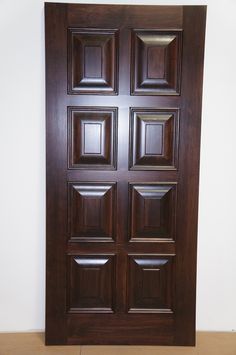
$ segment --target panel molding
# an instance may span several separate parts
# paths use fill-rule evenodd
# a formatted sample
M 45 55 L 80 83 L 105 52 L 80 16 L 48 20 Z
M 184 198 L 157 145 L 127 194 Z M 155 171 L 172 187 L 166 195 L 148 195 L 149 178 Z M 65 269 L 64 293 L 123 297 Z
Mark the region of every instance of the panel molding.
M 179 135 L 179 108 L 160 108 L 162 109 L 130 107 L 130 127 L 129 150 L 129 170 L 178 170 L 178 157 Z M 148 138 L 147 134 L 147 127 L 151 126 L 153 127 L 150 131 Z M 147 150 L 147 144 L 149 144 L 149 148 Z M 154 127 L 158 129 L 154 130 Z
M 129 242 L 169 242 L 175 240 L 176 228 L 176 216 L 177 194 L 177 183 L 129 183 Z
M 174 277 L 174 265 L 173 261 L 175 255 L 142 254 L 128 254 L 128 271 L 127 286 L 128 304 L 127 313 L 174 313 L 174 283 L 173 285 Z
M 68 229 L 69 241 L 74 242 L 114 242 L 116 231 L 116 189 L 116 182 L 68 182 Z
M 112 95 L 118 95 L 118 43 L 119 31 L 115 29 L 76 28 L 68 28 L 68 94 L 73 95 L 79 94 Z
M 118 118 L 118 107 L 102 107 L 74 106 L 72 107 L 68 107 L 68 169 L 109 170 L 116 170 L 117 166 L 117 140 Z M 86 131 L 86 124 L 91 129 L 93 124 L 93 132 Z M 86 132 L 87 134 L 87 144 L 86 141 Z M 97 131 L 96 133 L 95 127 L 97 127 Z
M 87 255 L 72 255 L 68 256 L 68 271 L 67 294 L 67 313 L 114 313 L 115 305 L 115 282 L 116 278 L 115 273 L 115 254 L 105 254 L 107 255 L 99 254 L 93 255 L 91 254 Z
M 182 31 L 174 31 L 138 29 L 133 29 L 131 34 L 132 38 L 132 60 L 131 83 L 131 95 L 180 95 L 181 68 L 182 46 Z

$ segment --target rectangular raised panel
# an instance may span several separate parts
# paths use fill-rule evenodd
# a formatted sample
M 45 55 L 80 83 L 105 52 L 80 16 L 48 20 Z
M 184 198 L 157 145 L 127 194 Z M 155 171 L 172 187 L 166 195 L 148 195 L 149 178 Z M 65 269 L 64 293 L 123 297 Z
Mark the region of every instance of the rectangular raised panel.
M 69 271 L 68 294 L 68 311 L 71 313 L 113 313 L 114 303 L 114 295 L 115 273 L 114 256 L 108 255 L 82 255 L 78 256 L 69 256 Z
M 68 94 L 110 94 L 114 95 L 117 94 L 118 50 L 118 31 L 116 30 L 80 28 L 73 28 L 68 30 Z
M 112 170 L 116 169 L 117 135 L 117 108 L 99 107 L 73 107 L 68 109 L 68 150 L 69 168 L 74 169 L 91 169 L 95 170 L 98 169 L 103 170 L 107 169 Z
M 165 49 L 162 47 L 153 47 L 149 46 L 147 50 L 147 78 L 152 79 L 164 79 L 165 75 Z M 158 60 L 155 59 L 158 58 Z
M 132 61 L 131 84 L 131 95 L 180 95 L 180 77 L 182 48 L 182 35 L 181 31 L 132 30 Z
M 160 109 L 138 108 L 130 108 L 130 161 L 129 165 L 131 170 L 175 170 L 178 166 L 178 151 L 179 129 L 179 113 L 177 109 Z
M 145 155 L 163 155 L 163 125 L 161 124 L 154 124 L 150 123 L 145 125 Z
M 96 154 L 100 155 L 101 154 L 102 132 L 101 127 L 102 129 L 102 124 L 100 123 L 84 123 L 84 129 L 83 136 L 84 144 L 83 151 L 84 155 L 91 154 Z
M 102 76 L 102 50 L 100 46 L 85 46 L 84 49 L 84 76 L 87 78 L 101 78 Z
M 172 263 L 173 256 L 145 255 L 129 255 L 128 286 L 127 284 L 128 292 L 128 313 L 172 313 L 173 311 L 173 269 L 173 261 Z
M 69 183 L 69 197 L 68 201 L 69 207 L 69 236 L 72 241 L 90 241 L 94 242 L 99 241 L 113 241 L 115 232 L 116 190 L 116 183 L 82 183 Z
M 130 184 L 130 241 L 138 241 L 145 242 L 165 240 L 171 240 L 175 239 L 175 229 L 176 207 L 176 184 L 170 184 L 166 183 L 160 184 L 157 183 L 149 184 L 142 183 L 144 184 Z

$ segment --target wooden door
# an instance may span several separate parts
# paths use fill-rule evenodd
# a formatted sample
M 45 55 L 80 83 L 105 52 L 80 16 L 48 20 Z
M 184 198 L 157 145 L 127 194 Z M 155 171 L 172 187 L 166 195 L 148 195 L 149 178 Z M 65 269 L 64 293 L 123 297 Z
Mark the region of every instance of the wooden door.
M 46 344 L 148 344 L 195 345 L 195 291 L 199 157 L 205 17 L 206 8 L 202 6 L 148 6 L 60 4 L 46 3 L 47 165 L 47 269 Z

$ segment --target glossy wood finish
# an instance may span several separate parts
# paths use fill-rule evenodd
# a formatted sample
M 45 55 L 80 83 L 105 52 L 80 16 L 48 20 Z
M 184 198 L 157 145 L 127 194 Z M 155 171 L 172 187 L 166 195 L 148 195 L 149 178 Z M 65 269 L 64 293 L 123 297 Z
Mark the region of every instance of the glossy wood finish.
M 69 265 L 68 299 L 69 299 L 68 310 L 71 313 L 113 313 L 113 302 L 115 294 L 113 275 L 114 275 L 114 256 L 101 256 L 88 255 L 84 256 L 70 256 Z
M 118 43 L 118 36 L 116 30 L 84 29 L 68 29 L 68 41 L 69 45 L 68 52 L 68 92 L 71 94 L 81 93 L 79 94 L 86 94 L 90 93 L 95 94 L 100 94 L 104 93 L 109 94 L 117 94 L 117 65 Z
M 166 110 L 164 109 L 132 108 L 130 111 L 130 170 L 164 170 L 168 169 L 173 170 L 177 169 L 178 159 L 179 122 L 179 113 L 177 109 Z
M 162 184 L 161 185 L 155 184 L 130 184 L 130 240 L 134 242 L 142 241 L 146 243 L 152 241 L 171 240 L 175 239 L 176 204 L 176 185 Z
M 178 95 L 180 91 L 180 77 L 182 50 L 182 35 L 181 31 L 177 32 L 173 31 L 152 31 L 148 30 L 142 31 L 134 30 L 132 34 L 132 80 L 131 82 L 133 95 Z
M 195 296 L 198 175 L 201 110 L 201 97 L 205 17 L 206 8 L 202 6 L 146 6 L 55 4 L 46 3 L 47 139 L 47 273 L 46 344 L 136 344 L 193 345 L 195 341 Z
M 118 112 L 117 108 L 101 107 L 70 107 L 68 110 L 68 130 L 69 168 L 72 169 L 109 169 L 113 170 L 116 169 L 117 145 L 117 120 Z
M 116 206 L 116 183 L 70 183 L 68 186 L 68 212 L 69 210 L 68 221 L 69 235 L 72 241 L 112 241 L 115 237 Z
M 172 257 L 152 256 L 148 256 L 129 255 L 129 270 L 128 293 L 128 313 L 172 313 L 172 306 L 174 298 L 174 289 L 172 279 L 173 278 Z

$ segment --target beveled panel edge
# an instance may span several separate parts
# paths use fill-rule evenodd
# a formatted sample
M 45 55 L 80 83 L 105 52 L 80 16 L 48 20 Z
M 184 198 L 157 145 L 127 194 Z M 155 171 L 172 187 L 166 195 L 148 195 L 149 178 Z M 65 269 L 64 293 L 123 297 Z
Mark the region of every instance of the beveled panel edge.
M 115 245 L 115 244 L 117 237 L 117 225 L 116 227 L 117 219 L 117 215 L 116 217 L 117 211 L 117 182 L 111 181 L 81 181 L 77 180 L 75 181 L 67 181 L 67 243 L 77 244 L 80 243 L 84 243 L 82 244 L 89 243 L 107 243 Z M 79 236 L 73 237 L 71 235 L 71 225 L 70 227 L 71 219 L 71 210 L 69 202 L 70 202 L 71 186 L 75 185 L 77 184 L 84 185 L 88 184 L 93 185 L 104 185 L 108 184 L 112 186 L 114 189 L 114 207 L 113 219 L 112 223 L 113 223 L 112 237 L 77 237 Z M 73 255 L 71 253 L 67 255 Z M 103 255 L 107 255 L 109 254 L 105 254 Z
M 137 185 L 145 186 L 146 185 L 161 185 L 166 186 L 164 185 L 174 186 L 175 188 L 174 209 L 174 234 L 176 234 L 176 223 L 177 213 L 176 214 L 177 209 L 178 193 L 178 182 L 139 182 L 131 181 L 133 182 L 128 182 L 128 207 L 129 205 L 128 212 L 128 229 L 127 240 L 128 244 L 143 243 L 153 243 L 157 244 L 162 243 L 167 244 L 172 243 L 170 244 L 176 245 L 176 235 L 175 236 L 174 238 L 146 238 L 142 237 L 138 238 L 132 238 L 131 233 L 131 215 L 132 207 L 131 209 L 132 203 L 131 204 L 132 190 L 132 186 Z M 153 254 L 156 255 L 162 255 L 160 254 Z M 162 254 L 165 255 L 169 255 L 167 254 Z M 169 254 L 172 255 L 176 255 L 174 254 Z M 130 254 L 128 255 L 132 255 L 134 254 Z M 140 254 L 135 254 L 138 255 Z
M 170 314 L 174 314 L 174 311 L 171 309 L 165 308 L 167 309 L 149 308 L 151 309 L 137 308 L 129 308 L 128 313 L 135 314 L 140 313 L 144 314 L 142 313 L 147 313 L 151 314 L 155 313 L 159 314 L 162 313 L 166 314 L 166 313 Z
M 77 95 L 75 96 L 84 95 L 90 95 L 115 96 L 119 96 L 119 36 L 120 28 L 97 28 L 89 26 L 90 27 L 83 27 L 69 26 L 67 29 L 67 95 Z M 72 77 L 73 73 L 72 62 L 72 51 L 71 34 L 74 33 L 87 33 L 85 32 L 92 33 L 100 33 L 104 32 L 104 34 L 110 34 L 114 35 L 115 49 L 115 55 L 114 60 L 115 58 L 114 75 L 114 87 L 106 90 L 85 90 L 81 91 L 72 88 Z M 77 6 L 83 4 L 76 4 Z
M 93 313 L 100 313 L 113 314 L 116 312 L 111 308 L 105 308 L 107 307 L 101 308 L 98 307 L 94 308 L 78 308 L 72 307 L 68 309 L 67 313 L 70 314 L 77 314 L 86 313 L 84 314 Z
M 131 52 L 130 57 L 131 55 L 130 61 L 132 70 L 130 72 L 130 96 L 169 96 L 180 97 L 181 95 L 182 68 L 183 41 L 183 28 L 145 28 L 140 27 L 140 28 L 135 27 L 131 29 Z M 134 34 L 139 31 L 142 32 L 161 32 L 166 33 L 164 32 L 176 33 L 180 34 L 179 38 L 178 55 L 178 60 L 179 58 L 177 69 L 177 90 L 170 90 L 154 92 L 149 90 L 137 90 L 135 87 L 135 55 Z
M 82 254 L 78 253 L 71 253 L 66 256 L 67 261 L 66 284 L 67 284 L 66 293 L 66 311 L 67 315 L 78 314 L 89 314 L 93 313 L 95 314 L 99 313 L 114 314 L 115 312 L 115 294 L 116 276 L 117 262 L 116 257 L 116 253 L 96 253 L 96 254 L 85 252 L 87 253 Z M 112 302 L 111 308 L 105 307 L 84 308 L 74 307 L 69 307 L 70 288 L 68 287 L 70 278 L 70 265 L 71 259 L 76 256 L 89 257 L 108 257 L 108 259 L 106 263 L 101 266 L 104 266 L 108 261 L 112 261 L 112 272 L 113 272 L 111 280 Z
M 126 312 L 129 314 L 136 314 L 140 313 L 145 314 L 165 314 L 174 315 L 175 311 L 174 310 L 174 303 L 172 308 L 164 308 L 166 309 L 160 308 L 152 308 L 148 309 L 142 308 L 137 308 L 133 307 L 129 308 L 128 293 L 129 286 L 130 282 L 128 282 L 130 278 L 130 267 L 127 270 L 128 275 L 127 276 L 127 305 Z M 162 258 L 167 257 L 169 261 L 170 260 L 171 260 L 172 266 L 172 277 L 173 281 L 171 286 L 172 288 L 172 292 L 176 291 L 175 290 L 175 281 L 174 283 L 175 275 L 175 261 L 176 253 L 135 253 L 133 252 L 129 253 L 128 251 L 127 256 L 128 264 L 130 265 L 130 260 L 134 260 L 135 255 L 136 256 L 141 257 L 157 257 Z M 174 296 L 173 299 L 174 301 Z
M 115 106 L 76 106 L 67 106 L 67 170 L 94 170 L 117 171 L 118 145 L 118 125 L 119 107 Z M 103 112 L 112 113 L 113 128 L 112 137 L 111 135 L 112 141 L 112 152 L 113 164 L 72 164 L 72 158 L 71 154 L 72 140 L 71 141 L 72 133 L 72 113 L 77 111 L 80 112 L 86 111 L 84 112 L 99 112 L 99 111 Z
M 142 107 L 129 107 L 129 151 L 128 155 L 129 159 L 128 165 L 129 167 L 129 171 L 147 171 L 145 170 L 152 171 L 178 171 L 179 155 L 180 126 L 181 108 L 179 107 L 162 107 L 158 108 L 152 107 Z M 150 112 L 150 113 L 154 112 L 158 112 L 175 113 L 174 120 L 174 140 L 173 144 L 174 148 L 174 155 L 173 160 L 174 158 L 175 164 L 173 165 L 164 165 L 160 166 L 158 165 L 154 166 L 148 165 L 143 165 L 133 164 L 133 149 L 134 145 L 133 136 L 134 131 L 133 118 L 135 112 L 143 112 L 145 113 Z

